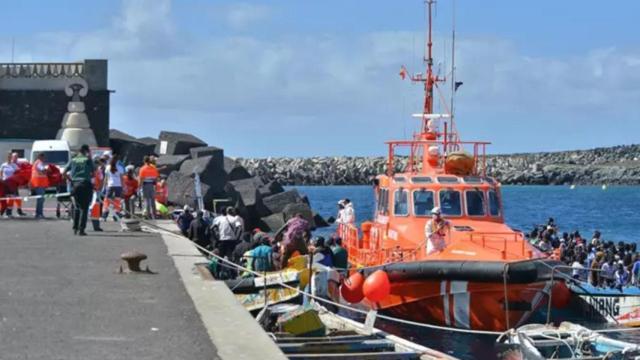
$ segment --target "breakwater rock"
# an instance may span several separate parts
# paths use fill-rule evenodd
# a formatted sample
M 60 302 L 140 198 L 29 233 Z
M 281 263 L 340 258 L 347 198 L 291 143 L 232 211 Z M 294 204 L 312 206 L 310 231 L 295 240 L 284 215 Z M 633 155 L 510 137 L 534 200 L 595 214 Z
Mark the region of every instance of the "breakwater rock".
M 620 146 L 585 150 L 539 153 L 530 153 L 487 156 L 487 173 L 505 184 L 516 184 L 525 185 L 529 184 L 550 185 L 576 184 L 581 185 L 595 184 L 624 185 L 640 185 L 640 145 L 624 145 Z M 387 169 L 386 157 L 327 157 L 293 158 L 285 157 L 280 158 L 239 158 L 235 160 L 252 174 L 259 177 L 264 181 L 276 181 L 284 185 L 355 185 L 370 184 L 373 177 Z M 399 158 L 394 165 L 397 170 L 403 169 L 407 159 Z
M 125 164 L 132 164 L 138 167 L 142 165 L 143 156 L 152 155 L 158 156 L 156 162 L 158 169 L 166 179 L 169 205 L 195 207 L 197 202 L 195 177 L 199 178 L 204 207 L 208 210 L 219 212 L 223 207 L 234 206 L 245 221 L 246 230 L 258 228 L 268 232 L 275 232 L 289 219 L 297 214 L 302 214 L 314 228 L 328 225 L 321 216 L 313 212 L 308 199 L 294 190 L 286 190 L 276 181 L 265 180 L 261 177 L 252 175 L 237 161 L 224 155 L 224 150 L 207 144 L 193 135 L 162 131 L 157 139 L 149 138 L 138 139 L 113 128 L 110 132 L 110 145 L 114 152 L 118 154 Z

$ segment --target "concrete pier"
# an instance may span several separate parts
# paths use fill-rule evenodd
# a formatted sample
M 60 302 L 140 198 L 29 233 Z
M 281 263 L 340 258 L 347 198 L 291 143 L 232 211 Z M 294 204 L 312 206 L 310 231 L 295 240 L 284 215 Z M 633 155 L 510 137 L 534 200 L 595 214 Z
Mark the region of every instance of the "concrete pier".
M 281 359 L 285 357 L 222 283 L 202 280 L 195 272 L 193 264 L 204 260 L 187 241 L 166 235 L 143 233 L 120 233 L 118 225 L 112 222 L 103 225 L 105 233 L 90 232 L 86 237 L 73 237 L 70 222 L 61 220 L 0 219 L 0 358 L 5 359 L 250 359 Z M 119 274 L 120 254 L 134 249 L 149 256 L 144 262 L 155 274 Z

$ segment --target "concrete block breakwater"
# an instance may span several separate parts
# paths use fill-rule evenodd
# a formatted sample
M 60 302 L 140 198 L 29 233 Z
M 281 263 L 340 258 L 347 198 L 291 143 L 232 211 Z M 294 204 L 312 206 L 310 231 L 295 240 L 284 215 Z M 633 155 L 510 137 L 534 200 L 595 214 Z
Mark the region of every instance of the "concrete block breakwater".
M 564 185 L 568 184 L 587 185 L 591 184 L 628 185 L 640 185 L 640 145 L 623 145 L 612 147 L 571 151 L 501 155 L 487 156 L 487 173 L 495 177 L 504 184 L 537 185 Z M 358 185 L 369 184 L 374 176 L 387 170 L 386 157 L 324 157 L 294 158 L 288 157 L 270 158 L 240 158 L 236 160 L 253 175 L 261 177 L 265 181 L 275 180 L 284 185 Z M 398 159 L 395 165 L 397 170 L 403 169 L 407 159 Z

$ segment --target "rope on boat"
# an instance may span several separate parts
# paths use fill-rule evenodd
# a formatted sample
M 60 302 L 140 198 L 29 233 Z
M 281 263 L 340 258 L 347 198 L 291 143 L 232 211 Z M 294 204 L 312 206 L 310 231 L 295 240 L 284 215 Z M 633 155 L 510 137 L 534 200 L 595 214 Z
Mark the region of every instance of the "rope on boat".
M 180 239 L 187 240 L 193 244 L 196 248 L 221 262 L 226 266 L 238 269 L 259 277 L 264 277 L 264 274 L 259 273 L 247 268 L 246 268 L 216 254 L 185 237 L 179 234 L 173 233 L 143 219 L 139 220 L 149 226 L 149 231 L 167 234 Z M 423 323 L 402 319 L 380 314 L 375 317 L 393 322 L 436 330 L 447 331 L 470 334 L 498 336 L 506 333 L 504 332 L 496 331 L 480 330 L 464 329 Z M 295 290 L 304 295 L 315 300 L 322 302 L 350 311 L 364 315 L 368 315 L 368 311 L 356 308 L 319 297 L 315 295 L 282 282 L 279 285 L 288 289 Z M 640 330 L 640 328 L 613 328 L 609 329 L 592 330 L 597 333 L 626 332 L 635 331 Z

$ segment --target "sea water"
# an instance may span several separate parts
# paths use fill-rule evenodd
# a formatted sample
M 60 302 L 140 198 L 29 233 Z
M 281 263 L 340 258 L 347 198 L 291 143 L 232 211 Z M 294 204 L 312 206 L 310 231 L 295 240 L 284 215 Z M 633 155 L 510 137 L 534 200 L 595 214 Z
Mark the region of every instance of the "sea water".
M 578 186 L 573 189 L 567 186 L 503 186 L 502 191 L 506 223 L 516 230 L 530 231 L 535 225 L 546 224 L 549 217 L 553 217 L 558 225 L 560 232 L 580 231 L 583 237 L 590 238 L 594 230 L 600 230 L 605 240 L 635 242 L 640 241 L 640 187 L 624 186 L 614 186 L 604 189 L 594 186 Z M 445 331 L 435 331 L 423 328 L 382 321 L 377 321 L 376 326 L 410 340 L 464 359 L 494 359 L 493 345 L 496 337 L 463 334 Z M 326 218 L 330 216 L 336 216 L 338 199 L 348 198 L 354 203 L 358 223 L 372 218 L 374 206 L 373 188 L 369 186 L 296 186 L 297 191 L 308 197 L 314 210 Z M 632 333 L 611 336 L 640 344 L 640 331 Z M 320 234 L 329 235 L 335 231 L 335 226 L 319 230 Z

